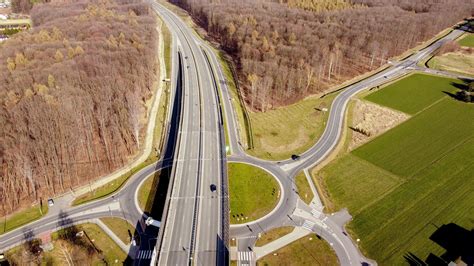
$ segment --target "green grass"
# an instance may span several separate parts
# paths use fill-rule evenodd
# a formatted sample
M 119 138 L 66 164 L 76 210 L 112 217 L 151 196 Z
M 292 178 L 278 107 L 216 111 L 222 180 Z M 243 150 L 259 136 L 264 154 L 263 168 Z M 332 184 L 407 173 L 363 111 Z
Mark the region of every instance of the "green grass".
M 108 227 L 120 238 L 123 243 L 127 245 L 131 242 L 130 234 L 133 236 L 135 232 L 135 228 L 127 221 L 123 219 L 119 218 L 111 217 L 105 217 L 99 219 Z
M 382 105 L 410 114 L 414 114 L 422 110 L 442 98 L 446 96 L 445 91 L 452 93 L 458 90 L 450 84 L 453 82 L 460 83 L 458 80 L 422 74 L 413 74 L 399 81 L 389 85 L 365 97 L 365 99 L 373 102 Z
M 300 172 L 295 178 L 295 182 L 299 196 L 306 204 L 310 203 L 314 197 L 314 195 L 312 191 L 309 183 L 304 172 Z
M 154 197 L 156 192 L 156 184 L 159 182 L 160 172 L 156 172 L 156 173 L 151 175 L 144 181 L 139 189 L 138 196 L 138 203 L 140 207 L 144 212 L 148 212 L 151 211 L 148 203 L 150 198 L 150 196 Z
M 335 253 L 327 242 L 319 238 L 314 234 L 310 234 L 264 257 L 257 261 L 257 266 L 276 265 L 294 266 L 313 265 L 324 265 L 326 266 L 339 265 L 337 257 Z
M 470 47 L 474 47 L 474 34 L 468 34 L 463 37 L 463 38 L 458 41 L 459 45 L 464 46 Z
M 368 162 L 353 155 L 349 154 L 326 166 L 319 174 L 323 177 L 327 186 L 332 200 L 337 210 L 346 207 L 350 210 L 352 215 L 355 215 L 370 204 L 383 196 L 392 189 L 400 184 L 403 180 L 397 176 Z
M 474 55 L 470 54 L 458 53 L 449 53 L 444 55 L 434 57 L 428 61 L 428 65 L 430 68 L 453 72 L 465 75 L 474 75 Z
M 276 160 L 287 159 L 293 154 L 298 154 L 303 152 L 310 148 L 322 134 L 329 112 L 324 112 L 316 110 L 316 108 L 329 108 L 336 94 L 332 94 L 324 98 L 314 97 L 310 97 L 291 105 L 274 109 L 263 113 L 261 112 L 256 113 L 252 112 L 249 113 L 253 131 L 254 149 L 248 151 L 249 154 L 265 159 Z
M 280 227 L 272 229 L 262 234 L 257 240 L 255 245 L 258 247 L 264 246 L 265 245 L 290 233 L 294 230 L 294 227 L 290 226 L 282 226 L 284 227 Z
M 325 167 L 320 173 L 324 176 L 330 195 L 338 207 L 348 207 L 353 217 L 350 228 L 361 240 L 360 244 L 369 257 L 376 260 L 380 265 L 400 265 L 406 263 L 404 256 L 411 252 L 424 261 L 430 253 L 441 255 L 444 251 L 428 238 L 436 229 L 434 225 L 439 226 L 443 224 L 453 222 L 470 230 L 474 227 L 472 216 L 474 212 L 474 195 L 471 190 L 474 185 L 474 140 L 473 105 L 458 101 L 446 95 L 442 97 L 432 97 L 429 103 L 421 94 L 415 99 L 424 101 L 428 108 L 418 107 L 419 112 L 409 120 Z M 394 91 L 377 91 L 377 101 L 396 105 L 401 96 L 394 97 Z M 444 84 L 444 90 L 455 92 L 456 88 L 448 86 L 452 80 L 438 78 L 439 83 Z M 403 90 L 407 81 L 402 80 L 390 86 Z M 430 82 L 419 81 L 430 87 Z M 433 79 L 429 76 L 425 76 L 429 80 Z
M 233 224 L 244 223 L 252 221 L 264 216 L 274 208 L 278 202 L 280 194 L 280 187 L 276 180 L 267 172 L 259 168 L 250 165 L 238 163 L 230 163 L 228 166 L 230 205 L 230 223 Z
M 33 206 L 15 213 L 9 216 L 8 216 L 6 220 L 3 216 L 0 221 L 0 235 L 24 225 L 33 221 L 39 219 L 48 212 L 48 207 L 47 202 L 44 202 L 41 211 L 39 205 L 39 204 Z

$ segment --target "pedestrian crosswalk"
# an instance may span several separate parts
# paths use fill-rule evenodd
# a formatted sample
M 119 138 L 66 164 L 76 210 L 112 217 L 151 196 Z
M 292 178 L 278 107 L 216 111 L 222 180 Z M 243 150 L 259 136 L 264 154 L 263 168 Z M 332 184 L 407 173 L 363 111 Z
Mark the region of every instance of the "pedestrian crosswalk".
M 307 220 L 306 219 L 302 226 L 303 228 L 308 230 L 311 231 L 312 231 L 312 229 L 315 224 L 314 222 Z
M 139 250 L 139 252 L 137 258 L 138 259 L 151 259 L 153 252 L 153 250 Z
M 321 212 L 315 209 L 312 209 L 311 212 L 315 218 L 321 218 L 319 217 L 323 214 Z
M 250 251 L 240 251 L 242 252 L 238 252 L 238 265 L 252 265 L 252 261 L 254 260 L 254 252 Z

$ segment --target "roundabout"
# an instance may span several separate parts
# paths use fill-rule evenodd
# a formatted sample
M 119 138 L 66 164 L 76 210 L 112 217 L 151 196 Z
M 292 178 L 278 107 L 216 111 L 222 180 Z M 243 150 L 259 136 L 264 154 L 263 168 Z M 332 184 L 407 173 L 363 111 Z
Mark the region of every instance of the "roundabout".
M 276 206 L 281 204 L 282 195 L 282 185 L 272 174 L 267 171 L 249 164 L 241 163 L 229 163 L 228 166 L 230 205 L 230 220 L 231 224 L 245 224 L 259 219 L 270 213 Z

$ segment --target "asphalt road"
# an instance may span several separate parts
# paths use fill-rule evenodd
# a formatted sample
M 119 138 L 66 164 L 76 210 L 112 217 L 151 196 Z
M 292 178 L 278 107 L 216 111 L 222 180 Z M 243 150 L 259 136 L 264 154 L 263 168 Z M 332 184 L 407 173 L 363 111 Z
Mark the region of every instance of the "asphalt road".
M 163 233 L 158 246 L 158 265 L 182 265 L 195 263 L 199 265 L 222 265 L 227 258 L 226 254 L 224 216 L 228 216 L 223 200 L 226 196 L 225 176 L 226 172 L 221 120 L 218 106 L 219 104 L 213 75 L 205 55 L 197 44 L 196 37 L 180 19 L 161 5 L 154 3 L 153 7 L 161 16 L 176 39 L 175 44 L 180 54 L 180 67 L 177 71 L 182 71 L 183 89 L 183 113 L 176 155 L 173 167 L 173 180 L 171 192 L 168 199 L 169 203 L 166 217 L 162 226 Z M 211 184 L 217 186 L 217 191 L 210 191 Z
M 321 138 L 296 161 L 286 160 L 279 162 L 266 161 L 247 155 L 240 144 L 236 116 L 232 106 L 232 99 L 228 90 L 225 79 L 215 54 L 207 44 L 198 39 L 184 23 L 171 12 L 154 2 L 153 6 L 166 22 L 173 35 L 173 66 L 172 84 L 176 85 L 179 71 L 178 52 L 182 57 L 182 94 L 183 101 L 179 117 L 182 121 L 177 139 L 167 147 L 177 150 L 164 160 L 145 168 L 130 178 L 129 182 L 113 196 L 76 207 L 52 208 L 46 217 L 0 236 L 0 252 L 44 232 L 58 229 L 65 226 L 95 218 L 107 216 L 121 217 L 137 225 L 138 231 L 146 241 L 142 241 L 141 250 L 153 249 L 156 230 L 149 236 L 143 223 L 147 216 L 137 207 L 136 194 L 140 183 L 147 177 L 164 167 L 173 166 L 174 175 L 170 182 L 170 191 L 165 220 L 165 229 L 160 231 L 163 237 L 155 252 L 159 259 L 159 265 L 171 264 L 175 265 L 188 264 L 192 261 L 200 265 L 224 264 L 228 259 L 225 245 L 228 241 L 228 220 L 226 174 L 221 109 L 217 95 L 217 84 L 222 95 L 222 105 L 228 129 L 229 147 L 232 154 L 228 161 L 249 163 L 268 170 L 277 178 L 282 188 L 282 195 L 279 204 L 270 214 L 256 221 L 241 225 L 230 226 L 230 236 L 240 239 L 238 251 L 248 251 L 248 247 L 252 248 L 257 234 L 282 225 L 302 226 L 306 220 L 293 214 L 299 200 L 294 183 L 294 177 L 299 171 L 312 167 L 328 156 L 340 140 L 347 104 L 351 97 L 363 90 L 376 86 L 403 75 L 414 69 L 421 70 L 415 65 L 447 41 L 457 38 L 463 31 L 456 30 L 422 50 L 384 70 L 364 80 L 347 87 L 336 97 L 331 107 L 327 126 Z M 356 265 L 365 260 L 352 240 L 343 233 L 344 227 L 333 216 L 319 215 L 319 222 L 310 228 L 332 244 L 341 264 L 346 265 Z M 217 192 L 210 192 L 211 183 L 217 186 Z M 171 120 L 168 131 L 172 133 L 174 122 Z M 148 258 L 137 264 L 151 264 Z

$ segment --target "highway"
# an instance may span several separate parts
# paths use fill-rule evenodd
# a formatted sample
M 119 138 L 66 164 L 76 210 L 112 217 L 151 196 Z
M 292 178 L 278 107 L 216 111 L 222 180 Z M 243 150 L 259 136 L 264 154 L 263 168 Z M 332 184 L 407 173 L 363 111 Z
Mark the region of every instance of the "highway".
M 348 86 L 337 95 L 330 108 L 328 121 L 324 133 L 314 146 L 302 154 L 299 160 L 267 161 L 247 155 L 240 143 L 238 124 L 233 106 L 233 101 L 226 80 L 213 49 L 203 41 L 176 15 L 161 5 L 150 1 L 154 9 L 163 19 L 172 33 L 173 41 L 172 49 L 173 63 L 171 82 L 173 90 L 171 106 L 172 114 L 168 121 L 168 135 L 164 146 L 163 159 L 133 175 L 124 187 L 109 197 L 76 207 L 64 206 L 54 208 L 43 218 L 0 236 L 0 252 L 42 233 L 94 218 L 109 216 L 121 217 L 136 225 L 142 240 L 139 248 L 131 250 L 129 254 L 133 257 L 139 252 L 154 250 L 153 257 L 135 260 L 136 265 L 158 264 L 163 265 L 226 265 L 229 259 L 227 247 L 229 237 L 236 238 L 238 242 L 237 252 L 252 252 L 258 234 L 283 225 L 306 227 L 331 243 L 342 265 L 358 265 L 362 262 L 371 262 L 360 253 L 356 243 L 344 233 L 344 224 L 348 220 L 340 219 L 341 215 L 323 214 L 323 205 L 309 206 L 301 203 L 294 182 L 295 175 L 314 166 L 329 156 L 340 140 L 344 125 L 344 118 L 349 100 L 358 93 L 402 76 L 414 70 L 432 72 L 417 66 L 418 62 L 435 51 L 445 42 L 456 38 L 464 32 L 457 29 L 423 49 L 368 78 Z M 270 213 L 258 220 L 245 224 L 229 226 L 227 175 L 226 161 L 248 163 L 266 170 L 277 179 L 281 187 L 281 196 L 276 208 Z M 149 216 L 142 212 L 138 206 L 136 196 L 139 186 L 145 178 L 162 169 L 170 167 L 172 171 L 163 216 L 153 218 L 162 219 L 162 229 L 145 228 L 143 221 Z M 227 127 L 230 156 L 226 157 L 223 124 L 224 117 Z M 255 260 L 239 261 L 239 264 L 255 264 Z M 210 191 L 211 184 L 216 185 L 216 191 Z M 222 98 L 217 97 L 220 91 Z
M 183 106 L 183 112 L 173 168 L 171 188 L 167 204 L 168 208 L 162 226 L 162 232 L 158 238 L 157 253 L 159 265 L 183 265 L 195 263 L 199 265 L 222 265 L 228 258 L 226 245 L 226 218 L 228 214 L 227 209 L 224 205 L 227 192 L 226 181 L 226 168 L 224 146 L 223 126 L 218 106 L 219 102 L 216 85 L 210 66 L 207 62 L 206 56 L 200 48 L 195 36 L 182 21 L 171 12 L 157 3 L 152 3 L 153 7 L 161 16 L 172 33 L 180 55 L 178 71 L 182 72 Z M 216 185 L 216 191 L 211 191 L 211 185 Z

